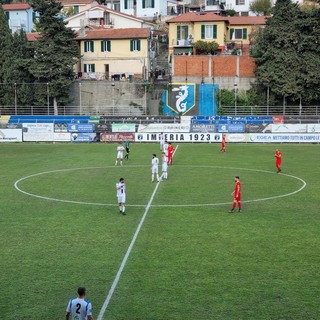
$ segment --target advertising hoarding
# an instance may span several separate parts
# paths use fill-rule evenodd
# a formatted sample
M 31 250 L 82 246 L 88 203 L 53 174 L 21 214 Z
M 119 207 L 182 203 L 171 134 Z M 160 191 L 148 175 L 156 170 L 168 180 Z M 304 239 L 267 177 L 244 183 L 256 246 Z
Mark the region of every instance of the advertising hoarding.
M 23 123 L 23 141 L 36 142 L 51 142 L 53 141 L 54 131 L 54 124 L 52 123 Z
M 22 142 L 22 129 L 0 129 L 0 143 L 3 142 Z

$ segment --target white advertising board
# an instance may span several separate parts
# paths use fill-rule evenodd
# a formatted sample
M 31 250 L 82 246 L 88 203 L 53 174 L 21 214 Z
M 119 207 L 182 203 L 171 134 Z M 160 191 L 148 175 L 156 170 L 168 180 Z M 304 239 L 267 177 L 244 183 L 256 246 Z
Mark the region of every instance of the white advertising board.
M 165 134 L 164 132 L 165 139 L 169 142 L 189 142 L 187 143 L 194 142 L 201 143 L 216 142 L 220 142 L 221 140 L 221 136 L 223 136 L 219 133 L 170 133 L 166 132 Z M 138 142 L 159 142 L 159 134 L 157 133 L 136 133 L 135 136 L 135 141 Z
M 22 142 L 22 129 L 0 129 L 0 142 Z
M 320 134 L 267 134 L 251 133 L 248 141 L 257 143 L 262 142 L 277 143 L 277 142 L 284 143 L 320 143 Z
M 138 128 L 138 132 L 141 133 L 159 133 L 163 132 L 172 133 L 178 133 L 189 132 L 190 130 L 190 124 L 179 124 L 181 123 L 173 124 L 166 124 L 158 123 L 160 124 L 155 123 L 157 124 L 150 124 L 146 125 L 140 124 Z
M 23 141 L 40 141 L 38 142 L 45 141 L 53 141 L 54 135 L 54 124 L 52 123 L 24 123 L 23 126 Z
M 71 138 L 71 133 L 59 132 L 54 132 L 53 141 L 58 142 L 70 142 Z
M 272 124 L 272 133 L 306 133 L 307 131 L 307 125 L 305 124 L 286 124 L 282 123 L 284 124 Z
M 320 124 L 307 124 L 307 132 L 310 133 L 320 133 Z

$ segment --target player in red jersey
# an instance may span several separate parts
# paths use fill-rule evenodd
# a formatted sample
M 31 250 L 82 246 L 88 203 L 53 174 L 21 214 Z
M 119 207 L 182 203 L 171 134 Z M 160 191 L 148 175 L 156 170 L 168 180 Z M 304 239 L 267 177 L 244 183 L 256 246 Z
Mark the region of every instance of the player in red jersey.
M 237 202 L 238 204 L 238 212 L 241 212 L 241 184 L 239 176 L 235 176 L 234 181 L 235 179 L 235 188 L 232 194 L 234 198 L 231 210 L 228 212 L 234 212 L 234 211 L 236 207 Z
M 226 136 L 224 133 L 222 136 L 221 147 L 220 152 L 226 152 Z
M 281 151 L 277 149 L 276 150 L 275 155 L 276 161 L 277 173 L 280 173 L 281 171 L 282 155 Z
M 173 153 L 175 149 L 174 146 L 173 147 L 169 141 L 168 145 L 169 143 L 168 150 L 168 165 L 172 165 L 172 163 Z

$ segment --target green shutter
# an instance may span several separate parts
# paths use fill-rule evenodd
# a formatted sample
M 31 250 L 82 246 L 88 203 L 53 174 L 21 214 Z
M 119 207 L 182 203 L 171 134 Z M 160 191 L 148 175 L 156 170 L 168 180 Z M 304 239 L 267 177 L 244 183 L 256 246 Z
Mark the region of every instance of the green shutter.
M 243 31 L 243 39 L 247 39 L 247 28 L 244 28 Z
M 125 0 L 124 3 L 124 8 L 127 9 L 128 9 L 128 0 Z
M 109 39 L 107 42 L 107 51 L 110 52 L 111 52 L 111 42 Z
M 133 51 L 133 40 L 130 40 L 130 51 Z
M 104 52 L 105 50 L 105 48 L 104 41 L 101 41 L 101 52 Z
M 188 32 L 188 26 L 186 26 L 184 27 L 185 31 L 185 35 L 184 39 L 187 40 L 189 35 Z
M 90 41 L 90 51 L 93 52 L 94 52 L 94 41 Z
M 205 25 L 201 25 L 201 39 L 205 39 Z
M 152 8 L 155 8 L 155 2 L 156 1 L 152 0 L 151 4 Z
M 87 41 L 84 41 L 84 52 L 85 52 L 89 51 L 87 49 Z
M 139 38 L 137 41 L 137 50 L 140 51 L 141 51 L 141 42 Z
M 91 72 L 95 72 L 95 64 L 91 64 Z
M 86 74 L 87 70 L 87 64 L 84 64 L 84 71 Z
M 231 28 L 230 31 L 230 40 L 232 40 L 234 32 L 234 28 Z
M 217 25 L 213 25 L 213 39 L 217 39 Z
M 143 8 L 147 7 L 145 5 L 145 0 L 142 0 L 142 8 Z
M 177 26 L 177 40 L 180 40 L 181 38 L 181 26 Z

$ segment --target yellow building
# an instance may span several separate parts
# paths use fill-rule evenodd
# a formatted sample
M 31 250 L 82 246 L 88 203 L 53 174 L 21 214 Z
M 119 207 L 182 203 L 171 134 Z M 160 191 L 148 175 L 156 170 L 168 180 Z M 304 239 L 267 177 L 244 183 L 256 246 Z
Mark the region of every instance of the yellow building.
M 262 16 L 235 16 L 233 17 L 228 17 L 229 23 L 227 38 L 227 44 L 231 44 L 231 48 L 234 44 L 236 49 L 241 49 L 241 54 L 249 54 L 250 45 L 252 41 L 251 36 L 255 31 L 257 36 L 258 29 L 265 26 L 266 21 L 266 17 Z
M 81 58 L 78 67 L 78 74 L 80 78 L 102 80 L 125 80 L 133 78 L 140 78 L 147 79 L 150 66 L 149 51 L 150 29 L 146 28 L 109 29 L 108 29 L 98 28 L 99 29 L 81 31 L 77 38 L 80 46 Z
M 260 27 L 265 25 L 265 17 L 248 17 L 244 16 L 234 17 L 230 17 L 220 16 L 211 12 L 203 13 L 189 12 L 166 21 L 169 26 L 169 55 L 189 54 L 193 52 L 193 43 L 199 40 L 206 41 L 215 41 L 219 46 L 219 51 L 224 54 L 228 49 L 230 43 L 233 44 L 233 48 L 242 48 L 249 45 L 250 34 L 257 26 Z

